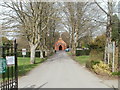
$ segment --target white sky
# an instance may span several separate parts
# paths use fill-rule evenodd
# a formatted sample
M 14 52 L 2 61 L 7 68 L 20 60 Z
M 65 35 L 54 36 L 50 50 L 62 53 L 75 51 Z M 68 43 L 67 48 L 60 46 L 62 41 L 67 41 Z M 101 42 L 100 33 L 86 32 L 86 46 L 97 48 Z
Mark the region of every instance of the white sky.
M 93 2 L 95 0 L 31 0 L 33 2 L 37 2 L 35 1 L 40 2 L 76 2 L 74 1 L 79 2 L 85 2 L 90 1 L 88 2 Z M 107 2 L 109 0 L 96 0 L 98 2 L 102 2 L 104 3 L 102 4 L 101 4 L 104 9 L 105 7 L 105 3 L 103 2 Z M 12 0 L 15 1 L 24 1 L 29 2 L 30 0 Z M 0 13 L 1 11 L 2 13 L 3 9 L 0 5 Z M 114 0 L 112 1 L 116 2 L 120 1 L 120 0 Z M 9 2 L 9 0 L 0 0 L 3 1 Z M 1 20 L 1 15 L 0 18 Z M 1 3 L 1 2 L 0 1 L 0 3 Z M 119 14 L 119 16 L 120 16 L 120 15 Z M 1 23 L 1 22 L 0 21 L 0 23 Z M 1 28 L 0 27 L 0 29 L 1 29 Z
M 34 2 L 94 2 L 94 0 L 11 0 L 13 1 L 17 1 L 21 2 L 19 1 L 31 2 L 31 1 Z M 95 0 L 98 2 L 105 2 L 109 0 L 107 0 Z M 116 2 L 120 1 L 120 0 L 110 0 L 108 1 L 112 1 Z M 3 1 L 9 2 L 9 0 L 0 0 Z

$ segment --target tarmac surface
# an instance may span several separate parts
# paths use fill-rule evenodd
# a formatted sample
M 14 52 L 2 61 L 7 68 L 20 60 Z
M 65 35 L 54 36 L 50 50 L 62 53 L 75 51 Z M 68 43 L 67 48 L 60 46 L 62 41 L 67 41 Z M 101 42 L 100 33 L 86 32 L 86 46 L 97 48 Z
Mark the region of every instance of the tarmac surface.
M 83 66 L 80 65 L 69 57 L 66 52 L 62 51 L 60 51 L 58 52 L 50 58 L 38 66 L 27 74 L 27 75 L 20 78 L 19 79 L 19 88 L 107 88 L 118 87 L 118 81 L 116 80 L 102 80 L 88 70 Z

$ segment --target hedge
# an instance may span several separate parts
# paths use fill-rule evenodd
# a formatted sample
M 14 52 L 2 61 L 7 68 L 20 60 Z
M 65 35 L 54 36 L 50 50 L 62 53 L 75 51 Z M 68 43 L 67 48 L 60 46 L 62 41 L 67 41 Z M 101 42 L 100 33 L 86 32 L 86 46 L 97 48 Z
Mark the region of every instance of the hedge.
M 23 57 L 22 52 L 17 52 L 17 56 L 19 57 Z M 40 57 L 40 52 L 36 52 L 35 55 L 35 57 Z M 26 57 L 30 57 L 30 52 L 26 52 L 25 58 Z M 45 52 L 43 52 L 43 56 L 45 57 Z
M 90 50 L 76 50 L 76 56 L 89 55 L 90 54 Z

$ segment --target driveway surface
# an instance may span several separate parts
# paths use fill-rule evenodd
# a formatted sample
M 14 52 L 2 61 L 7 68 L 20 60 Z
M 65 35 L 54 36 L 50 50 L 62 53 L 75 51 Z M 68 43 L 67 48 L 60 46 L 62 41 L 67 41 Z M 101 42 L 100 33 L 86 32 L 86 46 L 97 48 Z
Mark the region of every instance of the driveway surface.
M 38 66 L 25 76 L 19 78 L 19 88 L 108 88 L 112 87 L 112 84 L 108 84 L 104 83 L 105 82 L 94 75 L 94 74 L 88 71 L 85 67 L 81 66 L 76 62 L 69 57 L 66 52 L 62 51 L 58 52 L 49 59 L 47 60 L 43 63 Z M 116 84 L 116 88 L 117 86 L 117 79 L 114 84 Z

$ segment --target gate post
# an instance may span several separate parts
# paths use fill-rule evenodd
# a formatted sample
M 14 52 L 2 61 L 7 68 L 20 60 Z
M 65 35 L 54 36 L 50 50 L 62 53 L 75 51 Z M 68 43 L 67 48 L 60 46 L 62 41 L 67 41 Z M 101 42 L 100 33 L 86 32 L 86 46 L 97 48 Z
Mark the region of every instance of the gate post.
M 15 84 L 16 84 L 15 88 L 18 90 L 18 70 L 17 57 L 17 45 L 16 40 L 15 38 L 14 45 L 14 49 L 15 61 Z
M 5 62 L 1 61 L 0 64 L 1 65 L 0 68 L 4 68 L 3 67 L 6 69 L 3 73 L 3 69 L 0 69 L 1 70 L 0 77 L 2 77 L 2 79 L 0 81 L 0 90 L 15 90 L 13 89 L 18 90 L 18 71 L 17 56 L 17 45 L 16 40 L 12 43 L 14 44 L 8 44 L 10 45 L 6 44 L 3 44 L 3 46 L 0 46 L 0 48 L 2 52 L 0 53 L 2 57 L 0 57 L 1 60 L 5 60 Z M 6 61 L 9 60 L 7 61 L 11 60 L 10 57 L 14 57 L 11 59 L 15 61 L 15 63 L 14 64 L 10 64 Z

